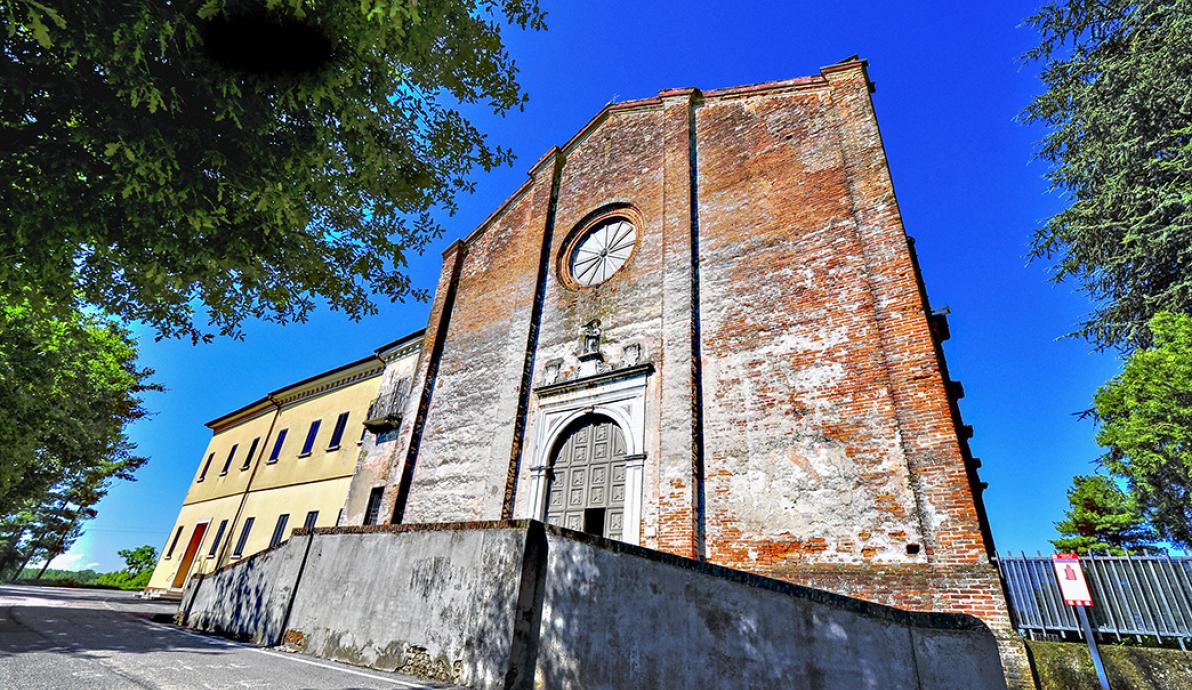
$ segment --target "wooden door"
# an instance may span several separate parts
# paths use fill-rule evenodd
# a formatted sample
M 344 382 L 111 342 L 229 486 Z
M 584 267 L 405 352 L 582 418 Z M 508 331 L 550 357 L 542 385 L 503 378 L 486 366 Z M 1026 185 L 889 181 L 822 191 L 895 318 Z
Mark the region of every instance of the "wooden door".
M 547 521 L 569 528 L 615 539 L 622 538 L 625 491 L 625 440 L 618 425 L 609 418 L 594 415 L 580 420 L 561 436 L 555 450 L 550 469 L 548 493 Z
M 201 545 L 204 535 L 209 523 L 202 523 L 197 525 L 188 543 L 171 587 L 177 589 L 181 588 L 185 582 L 196 555 Z

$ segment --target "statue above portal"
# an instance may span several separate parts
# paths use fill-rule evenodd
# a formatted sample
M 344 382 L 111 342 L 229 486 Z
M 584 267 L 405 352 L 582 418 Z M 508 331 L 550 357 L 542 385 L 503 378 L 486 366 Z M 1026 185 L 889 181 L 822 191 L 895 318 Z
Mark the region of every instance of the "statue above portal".
M 580 330 L 581 334 L 581 338 L 579 359 L 582 361 L 592 359 L 602 359 L 602 355 L 600 351 L 600 343 L 602 334 L 601 323 L 600 319 L 593 319 L 583 326 Z

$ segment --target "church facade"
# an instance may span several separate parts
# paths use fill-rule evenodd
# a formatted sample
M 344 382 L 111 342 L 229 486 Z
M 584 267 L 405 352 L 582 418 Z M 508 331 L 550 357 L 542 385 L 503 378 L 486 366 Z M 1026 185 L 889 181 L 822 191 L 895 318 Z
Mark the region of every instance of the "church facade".
M 1010 623 L 981 497 L 981 484 L 957 403 L 964 391 L 949 376 L 941 347 L 948 334 L 946 317 L 932 311 L 898 208 L 876 119 L 865 62 L 854 59 L 826 67 L 816 76 L 719 90 L 669 89 L 655 97 L 608 105 L 566 144 L 551 150 L 532 167 L 527 182 L 472 233 L 446 250 L 426 329 L 377 349 L 373 356 L 287 387 L 213 422 L 213 439 L 171 536 L 180 557 L 163 556 L 153 585 L 177 589 L 189 577 L 273 546 L 288 535 L 283 516 L 305 514 L 310 526 L 470 522 L 533 518 L 666 552 L 908 609 L 966 613 L 980 617 L 997 635 L 1010 685 L 1031 685 L 1025 652 Z M 281 442 L 288 426 L 308 430 L 303 447 Z M 237 445 L 251 444 L 243 465 L 229 472 Z M 208 476 L 210 457 L 226 457 L 223 474 Z M 328 442 L 317 425 L 338 419 Z M 249 532 L 253 521 L 276 529 Z
M 447 248 L 418 363 L 408 376 L 390 382 L 405 400 L 390 429 L 365 441 L 341 524 L 458 522 L 534 518 L 656 549 L 911 609 L 971 613 L 985 620 L 1002 640 L 1008 666 L 1022 668 L 1021 645 L 1013 641 L 981 499 L 982 487 L 956 402 L 962 390 L 948 375 L 940 343 L 948 336 L 944 315 L 932 313 L 896 201 L 862 60 L 849 60 L 805 78 L 711 91 L 671 88 L 652 98 L 609 105 L 568 142 L 535 163 L 525 184 L 468 237 Z

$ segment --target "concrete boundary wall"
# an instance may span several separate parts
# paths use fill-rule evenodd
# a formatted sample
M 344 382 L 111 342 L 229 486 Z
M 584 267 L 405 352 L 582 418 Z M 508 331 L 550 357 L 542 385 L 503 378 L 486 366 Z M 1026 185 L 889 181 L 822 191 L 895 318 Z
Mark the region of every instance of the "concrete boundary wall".
M 258 553 L 242 562 L 222 568 L 209 575 L 195 575 L 186 589 L 179 613 L 189 627 L 222 634 L 270 646 L 281 642 L 289 609 L 312 538 L 309 534 L 296 535 L 277 547 Z
M 181 624 L 270 645 L 281 644 L 309 654 L 476 688 L 722 688 L 1005 688 L 994 635 L 976 618 L 964 615 L 905 611 L 529 521 L 338 528 L 299 532 L 288 543 L 192 582 L 178 612 Z

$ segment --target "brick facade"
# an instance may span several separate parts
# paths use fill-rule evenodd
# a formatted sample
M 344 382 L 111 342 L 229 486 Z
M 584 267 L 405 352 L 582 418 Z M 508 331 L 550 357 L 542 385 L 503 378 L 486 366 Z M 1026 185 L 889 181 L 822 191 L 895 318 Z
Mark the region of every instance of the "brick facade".
M 982 618 L 1001 639 L 1011 684 L 1030 684 L 1023 648 L 1011 630 L 989 543 L 976 475 L 911 247 L 901 221 L 874 112 L 864 62 L 852 61 L 824 68 L 818 76 L 715 91 L 672 89 L 651 98 L 608 106 L 574 138 L 536 163 L 526 184 L 473 234 L 448 249 L 402 431 L 362 463 L 346 516 L 358 523 L 369 486 L 388 483 L 385 511 L 408 523 L 536 517 L 534 472 L 546 463 L 551 447 L 534 434 L 544 422 L 548 366 L 566 380 L 583 379 L 576 339 L 582 325 L 599 318 L 607 369 L 626 367 L 631 345 L 653 366 L 642 392 L 640 522 L 631 529 L 644 546 L 912 609 L 967 612 Z M 593 218 L 610 212 L 632 220 L 637 243 L 625 267 L 597 287 L 576 287 L 564 276 L 568 247 Z

